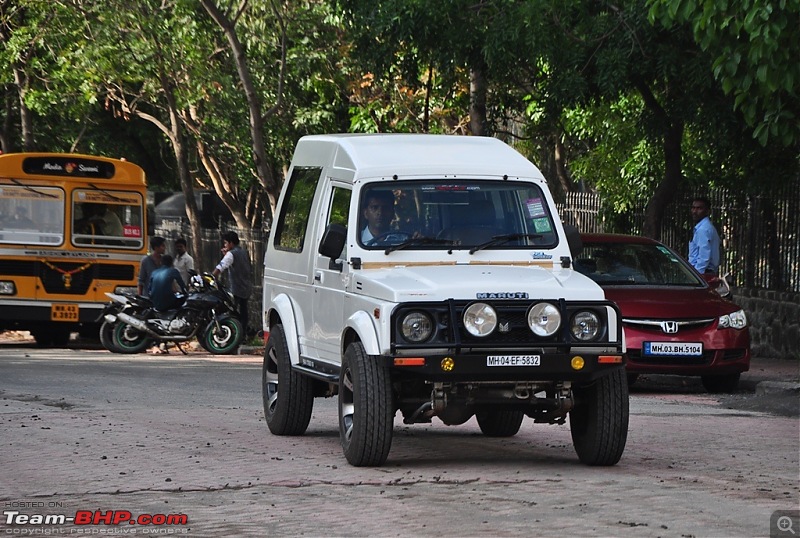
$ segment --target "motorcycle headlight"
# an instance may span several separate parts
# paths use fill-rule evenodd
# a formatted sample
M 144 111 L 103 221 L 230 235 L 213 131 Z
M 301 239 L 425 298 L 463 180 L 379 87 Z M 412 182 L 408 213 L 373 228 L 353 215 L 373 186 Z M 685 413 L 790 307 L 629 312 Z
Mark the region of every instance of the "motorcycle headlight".
M 546 302 L 542 302 L 534 305 L 529 309 L 527 317 L 527 322 L 530 329 L 535 335 L 542 337 L 547 337 L 555 334 L 561 324 L 561 314 L 559 310 L 555 305 Z
M 430 316 L 427 313 L 419 311 L 414 311 L 405 315 L 401 320 L 400 329 L 403 337 L 409 342 L 418 343 L 423 342 L 429 339 L 433 331 L 433 323 Z
M 725 328 L 744 329 L 747 325 L 747 319 L 744 310 L 740 310 L 726 315 L 720 316 L 718 324 L 719 328 Z
M 590 341 L 595 339 L 600 332 L 601 326 L 599 317 L 593 311 L 581 311 L 573 315 L 570 326 L 570 331 L 575 338 L 582 341 Z
M 470 305 L 465 309 L 463 316 L 463 322 L 466 330 L 472 335 L 478 337 L 485 337 L 491 334 L 497 326 L 498 318 L 497 314 L 493 307 L 485 303 L 478 302 Z

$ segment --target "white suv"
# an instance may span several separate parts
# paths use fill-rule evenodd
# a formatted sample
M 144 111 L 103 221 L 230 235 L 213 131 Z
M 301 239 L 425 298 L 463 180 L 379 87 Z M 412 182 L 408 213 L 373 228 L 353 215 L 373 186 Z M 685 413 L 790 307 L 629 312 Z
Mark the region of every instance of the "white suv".
M 570 245 L 543 176 L 533 164 L 504 143 L 492 138 L 395 134 L 307 136 L 298 142 L 266 250 L 263 293 L 264 327 L 268 335 L 262 378 L 264 408 L 269 429 L 276 435 L 303 435 L 310 421 L 314 397 L 338 396 L 340 438 L 347 461 L 358 466 L 384 464 L 390 451 L 395 413 L 400 410 L 405 423 L 430 422 L 433 416 L 448 425 L 460 425 L 475 416 L 483 434 L 493 437 L 515 436 L 525 415 L 537 422 L 564 424 L 568 415 L 574 446 L 580 460 L 591 465 L 614 465 L 623 454 L 628 428 L 628 392 L 624 366 L 624 342 L 619 312 L 595 283 L 572 269 Z

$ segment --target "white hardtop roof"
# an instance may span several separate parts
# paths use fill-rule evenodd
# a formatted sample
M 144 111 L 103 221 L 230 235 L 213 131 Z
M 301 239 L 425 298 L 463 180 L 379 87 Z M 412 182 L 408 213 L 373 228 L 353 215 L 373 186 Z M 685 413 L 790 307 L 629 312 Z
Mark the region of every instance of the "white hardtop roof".
M 545 180 L 536 166 L 515 150 L 498 139 L 488 137 L 420 134 L 330 134 L 305 136 L 298 142 L 293 161 L 295 166 L 308 166 L 331 165 L 333 175 L 337 170 L 354 179 L 398 176 L 399 180 L 408 177 L 445 176 L 459 178 L 494 176 L 522 177 Z

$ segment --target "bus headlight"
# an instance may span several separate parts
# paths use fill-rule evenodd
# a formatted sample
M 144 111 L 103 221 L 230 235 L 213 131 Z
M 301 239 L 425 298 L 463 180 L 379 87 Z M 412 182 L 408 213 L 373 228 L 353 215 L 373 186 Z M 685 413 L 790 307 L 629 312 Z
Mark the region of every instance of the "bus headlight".
M 0 281 L 0 295 L 16 295 L 16 289 L 15 285 L 13 281 Z
M 477 302 L 468 306 L 465 310 L 463 316 L 463 322 L 466 330 L 472 335 L 478 337 L 485 337 L 491 334 L 495 330 L 498 320 L 497 314 L 493 307 L 485 303 Z
M 561 313 L 555 305 L 545 302 L 534 304 L 529 310 L 527 316 L 528 325 L 531 331 L 536 335 L 542 337 L 548 337 L 554 334 L 559 328 L 561 324 Z
M 577 339 L 581 341 L 590 341 L 595 339 L 600 332 L 601 326 L 599 317 L 593 311 L 580 311 L 572 317 L 570 328 L 572 335 Z

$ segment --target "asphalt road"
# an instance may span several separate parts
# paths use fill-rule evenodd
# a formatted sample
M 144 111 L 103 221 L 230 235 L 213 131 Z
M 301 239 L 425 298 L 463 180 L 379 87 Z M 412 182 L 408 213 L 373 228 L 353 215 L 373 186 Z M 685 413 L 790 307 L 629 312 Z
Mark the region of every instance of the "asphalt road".
M 389 462 L 382 468 L 354 468 L 346 464 L 339 445 L 335 399 L 317 400 L 309 431 L 303 437 L 276 437 L 267 430 L 261 406 L 259 357 L 189 354 L 120 356 L 101 350 L 40 350 L 30 346 L 0 345 L 0 535 L 59 534 L 233 536 L 768 536 L 792 536 L 776 527 L 777 511 L 800 509 L 800 422 L 797 417 L 732 406 L 730 400 L 746 401 L 749 388 L 732 397 L 719 398 L 703 393 L 698 381 L 646 380 L 632 389 L 630 430 L 625 454 L 617 467 L 591 468 L 578 464 L 567 427 L 523 423 L 522 432 L 510 439 L 485 439 L 473 419 L 463 426 L 403 425 L 398 415 Z M 105 525 L 102 518 L 184 514 L 188 520 L 175 525 Z M 32 516 L 100 517 L 99 525 L 45 524 Z M 791 531 L 800 532 L 800 518 L 790 511 Z

